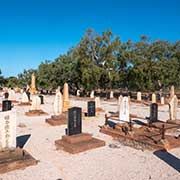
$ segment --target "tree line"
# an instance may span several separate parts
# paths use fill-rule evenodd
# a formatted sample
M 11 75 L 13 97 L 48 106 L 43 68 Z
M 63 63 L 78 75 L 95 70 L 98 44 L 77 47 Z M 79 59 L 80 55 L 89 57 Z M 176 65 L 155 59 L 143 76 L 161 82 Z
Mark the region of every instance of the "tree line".
M 123 43 L 119 37 L 113 34 L 110 29 L 99 34 L 89 28 L 85 34 L 77 45 L 69 49 L 67 53 L 58 57 L 54 60 L 46 60 L 39 65 L 37 69 L 32 69 L 26 70 L 15 77 L 3 78 L 0 72 L 0 84 L 8 87 L 13 86 L 25 87 L 31 80 L 31 75 L 34 71 L 37 79 L 37 85 L 39 88 L 50 89 L 54 89 L 58 86 L 62 86 L 66 82 L 76 89 L 83 89 L 87 91 L 95 89 L 125 89 L 137 91 L 139 90 L 144 91 L 151 91 L 158 90 L 160 81 L 160 83 L 164 89 L 172 85 L 178 88 L 180 87 L 180 41 L 172 42 L 161 40 L 152 41 L 148 36 L 141 36 L 139 42 L 134 42 L 130 40 Z

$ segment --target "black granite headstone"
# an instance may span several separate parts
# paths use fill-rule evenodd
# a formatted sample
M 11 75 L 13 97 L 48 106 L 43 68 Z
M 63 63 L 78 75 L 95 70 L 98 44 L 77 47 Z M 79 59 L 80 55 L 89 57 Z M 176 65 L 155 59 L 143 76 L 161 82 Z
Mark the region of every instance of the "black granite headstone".
M 88 104 L 88 116 L 95 116 L 96 114 L 96 108 L 95 101 L 89 101 Z
M 66 133 L 70 136 L 71 135 L 80 134 L 82 131 L 82 113 L 81 115 L 82 111 L 81 108 L 77 107 L 73 107 L 69 109 L 68 110 L 68 128 Z
M 2 101 L 2 111 L 7 111 L 11 110 L 12 106 L 12 102 L 9 100 L 6 100 Z
M 30 102 L 31 99 L 30 98 L 30 92 L 28 91 L 26 91 L 26 93 Z
M 150 118 L 150 123 L 157 122 L 158 120 L 158 104 L 156 103 L 152 103 L 150 106 L 150 116 L 149 120 Z
M 8 91 L 7 93 L 6 91 L 4 94 L 5 99 L 8 99 L 9 95 Z
M 40 101 L 41 99 L 41 104 L 44 104 L 44 96 L 43 95 L 39 95 Z

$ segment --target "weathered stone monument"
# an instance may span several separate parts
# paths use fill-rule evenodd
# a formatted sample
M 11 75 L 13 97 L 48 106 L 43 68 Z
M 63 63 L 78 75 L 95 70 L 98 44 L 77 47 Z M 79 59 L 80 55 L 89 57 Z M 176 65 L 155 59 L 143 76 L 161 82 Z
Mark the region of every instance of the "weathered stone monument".
M 53 126 L 54 126 L 60 125 L 67 124 L 67 120 L 66 115 L 67 117 L 66 113 L 64 113 L 62 112 L 63 104 L 63 98 L 61 93 L 59 89 L 58 91 L 57 89 L 55 98 L 54 103 L 54 107 L 53 105 L 54 111 L 54 115 L 51 116 L 51 118 L 46 119 L 46 122 Z
M 113 99 L 114 97 L 114 95 L 113 91 L 110 91 L 110 99 Z
M 161 97 L 161 105 L 164 105 L 165 104 L 164 97 Z
M 137 92 L 137 101 L 141 102 L 142 101 L 142 97 L 141 92 Z
M 95 97 L 95 102 L 96 108 L 96 112 L 102 112 L 103 110 L 101 107 L 100 97 Z
M 25 91 L 22 93 L 22 96 L 21 103 L 17 105 L 21 106 L 24 106 L 31 105 L 31 104 L 28 97 L 27 93 Z
M 129 122 L 130 120 L 130 114 L 129 110 L 130 112 L 129 107 L 129 101 L 128 97 L 123 97 L 121 103 L 119 107 L 120 108 L 119 113 L 119 120 L 122 121 Z
M 5 173 L 16 169 L 25 168 L 26 166 L 35 165 L 37 162 L 31 155 L 24 150 L 16 147 L 16 111 L 14 110 L 10 110 L 6 111 L 0 112 L 0 173 Z
M 121 94 L 118 98 L 117 106 L 118 104 L 117 108 L 117 112 L 121 111 L 120 110 L 120 106 L 122 102 L 123 96 Z
M 13 102 L 14 103 L 18 102 L 17 101 L 16 98 L 16 94 L 14 90 L 15 89 L 10 88 L 12 89 L 9 89 L 8 94 L 9 94 L 8 99 L 9 100 Z
M 158 121 L 158 104 L 156 103 L 152 103 L 150 106 L 150 112 L 149 123 L 151 124 Z
M 152 96 L 151 100 L 152 98 L 152 103 L 156 103 L 156 94 L 154 93 L 153 92 Z
M 169 112 L 170 120 L 173 121 L 177 119 L 177 114 L 178 100 L 176 95 L 174 95 L 171 99 L 169 103 Z
M 3 101 L 2 102 L 2 111 L 8 111 L 12 109 L 12 102 L 9 100 L 5 100 Z
M 26 112 L 25 115 L 30 116 L 36 116 L 45 115 L 49 115 L 47 113 L 42 110 L 41 111 L 40 104 L 41 106 L 41 101 L 39 97 L 40 96 L 34 95 L 33 95 L 31 107 L 29 111 L 30 112 Z
M 64 84 L 63 95 L 63 112 L 67 112 L 70 107 L 69 93 L 69 91 L 68 84 L 66 83 Z
M 94 98 L 94 90 L 92 90 L 90 94 L 90 98 Z
M 175 93 L 175 90 L 174 85 L 172 85 L 170 91 L 170 99 L 174 97 Z
M 105 142 L 103 141 L 92 137 L 92 135 L 87 133 L 82 133 L 82 112 L 81 108 L 77 107 L 73 107 L 69 109 L 68 110 L 68 127 L 66 130 L 66 135 L 61 137 L 63 138 L 55 141 L 55 146 L 56 144 L 57 149 L 62 149 L 72 154 L 73 154 L 85 151 L 91 149 L 103 146 L 105 145 Z
M 91 117 L 96 116 L 96 106 L 95 101 L 88 101 L 87 104 L 87 114 L 85 114 L 86 116 Z
M 36 94 L 37 93 L 36 86 L 36 80 L 34 72 L 31 77 L 31 85 L 30 90 L 31 94 Z

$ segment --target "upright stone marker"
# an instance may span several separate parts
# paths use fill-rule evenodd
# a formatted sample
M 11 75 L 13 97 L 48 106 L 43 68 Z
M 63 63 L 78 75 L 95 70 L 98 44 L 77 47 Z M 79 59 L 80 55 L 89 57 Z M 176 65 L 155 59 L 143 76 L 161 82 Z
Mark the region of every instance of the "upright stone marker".
M 24 103 L 28 103 L 29 101 L 29 100 L 28 96 L 26 92 L 23 92 L 22 97 L 22 98 L 21 102 Z
M 176 95 L 174 95 L 171 99 L 169 103 L 169 110 L 170 120 L 176 120 L 177 118 L 177 114 L 178 100 Z
M 36 89 L 36 80 L 34 72 L 31 77 L 31 94 L 36 94 L 37 90 Z
M 3 101 L 2 102 L 2 111 L 10 111 L 12 108 L 12 102 L 9 100 L 5 100 Z
M 164 105 L 166 103 L 164 101 L 164 97 L 161 97 L 161 105 Z
M 113 91 L 110 91 L 110 99 L 113 99 L 114 97 L 114 95 Z
M 16 101 L 16 95 L 14 90 L 12 89 L 11 89 L 8 91 L 9 95 L 8 100 L 12 101 Z
M 69 91 L 68 84 L 66 83 L 64 84 L 63 95 L 63 112 L 67 112 L 67 111 L 70 107 L 69 93 Z
M 90 96 L 90 98 L 94 98 L 94 90 L 92 90 Z
M 60 91 L 59 90 L 56 94 L 54 102 L 54 115 L 58 116 L 59 115 L 62 113 L 62 107 L 63 103 L 62 100 L 62 95 Z
M 137 92 L 137 101 L 141 101 L 142 99 L 142 97 L 141 92 Z
M 150 106 L 150 123 L 157 122 L 158 120 L 158 104 L 156 103 L 152 103 Z
M 173 86 L 172 84 L 170 91 L 170 98 L 173 98 L 175 94 L 174 84 Z
M 130 114 L 129 110 L 130 112 L 129 107 L 129 101 L 128 97 L 123 97 L 122 101 L 121 102 L 119 114 L 119 120 L 129 122 L 130 120 Z
M 4 98 L 7 99 L 8 99 L 9 95 L 9 93 L 7 92 L 4 93 Z
M 41 104 L 44 104 L 44 96 L 43 95 L 39 95 L 40 100 Z
M 152 103 L 156 103 L 156 94 L 154 92 L 152 95 Z
M 120 112 L 120 107 L 122 102 L 123 96 L 121 94 L 118 98 L 118 107 L 117 111 Z
M 16 111 L 14 110 L 10 111 L 8 111 L 0 112 L 0 151 L 5 150 L 15 149 L 16 147 Z
M 95 101 L 89 101 L 88 104 L 88 116 L 96 116 L 96 108 Z
M 80 134 L 82 131 L 82 112 L 81 108 L 77 107 L 73 107 L 69 109 L 68 110 L 68 124 L 67 135 L 71 136 L 70 135 Z

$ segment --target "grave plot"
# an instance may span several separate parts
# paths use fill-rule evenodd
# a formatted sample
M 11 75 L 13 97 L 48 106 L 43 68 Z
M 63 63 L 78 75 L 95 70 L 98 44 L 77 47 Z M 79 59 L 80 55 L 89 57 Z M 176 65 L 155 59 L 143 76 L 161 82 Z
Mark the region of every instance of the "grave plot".
M 111 116 L 109 117 L 105 116 L 105 122 L 104 126 L 101 127 L 100 132 L 104 133 L 113 137 L 120 141 L 122 143 L 129 146 L 139 149 L 159 150 L 163 149 L 168 150 L 174 148 L 180 147 L 180 136 L 178 133 L 175 137 L 172 132 L 173 132 L 180 128 L 180 124 L 171 123 L 167 122 L 163 122 L 158 120 L 158 105 L 155 103 L 151 104 L 150 109 L 150 117 L 146 119 L 144 118 L 130 117 L 129 110 L 129 102 L 127 99 L 127 97 L 123 97 L 123 98 L 120 105 L 119 117 Z
M 61 137 L 63 138 L 55 141 L 55 146 L 56 144 L 57 149 L 61 149 L 72 154 L 80 153 L 81 152 L 96 148 L 103 146 L 105 146 L 105 142 L 96 138 L 92 137 L 92 135 L 87 133 L 82 133 L 82 112 L 81 108 L 77 107 L 73 107 L 68 110 L 68 127 L 66 130 L 66 135 Z
M 34 165 L 37 164 L 37 161 L 26 151 L 18 147 L 16 147 L 16 111 L 14 110 L 7 109 L 10 108 L 10 104 L 9 101 L 4 104 L 3 110 L 4 111 L 0 112 L 0 173 L 5 173 L 14 170 L 24 168 L 28 166 Z

